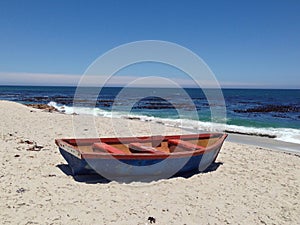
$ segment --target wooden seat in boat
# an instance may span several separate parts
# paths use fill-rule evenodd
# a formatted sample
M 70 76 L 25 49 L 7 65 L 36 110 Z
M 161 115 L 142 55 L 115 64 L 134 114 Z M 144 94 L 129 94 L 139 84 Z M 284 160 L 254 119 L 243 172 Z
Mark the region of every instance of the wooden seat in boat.
M 133 153 L 145 153 L 160 154 L 164 154 L 164 152 L 160 151 L 153 147 L 149 146 L 142 145 L 141 143 L 130 143 L 129 146 L 129 150 Z
M 92 144 L 92 147 L 94 151 L 106 152 L 114 154 L 126 154 L 125 152 L 121 151 L 121 150 L 114 147 L 105 143 L 99 142 Z
M 173 151 L 174 151 L 176 147 L 178 147 L 183 150 L 186 151 L 193 151 L 201 149 L 205 149 L 204 148 L 195 144 L 191 143 L 187 141 L 185 141 L 178 139 L 169 139 L 168 142 L 168 146 L 172 152 Z

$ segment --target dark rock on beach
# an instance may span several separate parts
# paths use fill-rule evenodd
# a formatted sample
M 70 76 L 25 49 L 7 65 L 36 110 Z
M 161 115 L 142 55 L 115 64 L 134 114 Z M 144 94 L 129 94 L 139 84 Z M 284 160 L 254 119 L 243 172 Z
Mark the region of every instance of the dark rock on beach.
M 34 142 L 29 140 L 25 140 L 24 142 L 22 139 L 20 143 L 33 144 L 34 144 Z
M 36 144 L 35 145 L 28 148 L 27 147 L 27 151 L 42 151 L 40 150 L 45 147 L 41 146 L 40 146 Z
M 21 188 L 20 188 L 15 191 L 18 193 L 24 193 L 26 190 L 27 189 Z
M 149 224 L 156 223 L 156 219 L 154 217 L 150 216 L 149 218 L 148 216 L 148 221 L 151 223 Z
M 48 104 L 27 104 L 27 106 L 34 108 L 43 110 L 49 112 L 58 112 L 58 111 L 55 107 L 47 105 Z

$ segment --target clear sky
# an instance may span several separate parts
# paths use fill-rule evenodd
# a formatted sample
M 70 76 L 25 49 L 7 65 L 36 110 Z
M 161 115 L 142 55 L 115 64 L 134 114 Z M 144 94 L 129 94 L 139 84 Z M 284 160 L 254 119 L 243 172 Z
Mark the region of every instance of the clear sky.
M 133 0 L 81 1 L 72 0 L 30 1 L 0 0 L 0 84 L 72 84 L 65 81 L 67 75 L 74 83 L 95 59 L 107 51 L 119 45 L 138 40 L 161 40 L 173 42 L 188 48 L 200 56 L 209 65 L 223 87 L 253 87 L 300 88 L 300 0 L 263 0 L 259 1 L 227 0 L 222 1 L 210 0 L 181 1 L 155 0 L 149 1 L 143 0 L 131 1 Z

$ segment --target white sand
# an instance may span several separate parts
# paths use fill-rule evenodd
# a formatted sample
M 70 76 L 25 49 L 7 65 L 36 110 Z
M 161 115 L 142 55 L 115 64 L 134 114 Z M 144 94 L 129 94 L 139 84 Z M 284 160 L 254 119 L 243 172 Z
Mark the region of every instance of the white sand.
M 105 183 L 94 183 L 78 182 L 71 176 L 66 175 L 58 166 L 66 164 L 54 143 L 54 138 L 69 137 L 74 136 L 72 121 L 72 116 L 55 113 L 49 113 L 34 109 L 12 102 L 0 101 L 0 155 L 1 159 L 0 170 L 0 224 L 151 224 L 147 219 L 150 215 L 156 219 L 156 224 L 300 224 L 300 157 L 298 156 L 247 145 L 225 142 L 216 162 L 222 164 L 214 171 L 195 175 L 189 178 L 175 178 L 148 183 L 119 184 L 115 182 Z M 120 125 L 123 130 L 117 132 L 127 135 L 126 131 L 131 130 L 134 135 L 148 135 L 150 124 L 153 132 L 162 132 L 162 134 L 184 132 L 177 128 L 169 128 L 161 125 L 122 119 L 114 119 L 114 124 Z M 100 136 L 110 136 L 115 134 L 111 128 L 110 119 L 98 118 L 96 124 Z M 19 142 L 29 140 L 45 147 L 40 151 L 26 151 L 32 145 Z M 81 132 L 89 135 L 90 127 L 85 127 Z

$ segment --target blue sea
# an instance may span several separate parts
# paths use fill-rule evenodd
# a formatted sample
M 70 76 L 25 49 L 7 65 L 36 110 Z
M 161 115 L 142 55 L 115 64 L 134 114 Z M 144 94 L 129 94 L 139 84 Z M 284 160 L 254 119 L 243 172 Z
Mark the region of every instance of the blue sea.
M 86 94 L 82 94 L 74 103 L 74 96 L 77 87 L 0 86 L 0 100 L 6 100 L 13 101 L 25 104 L 47 104 L 56 107 L 59 111 L 69 114 L 75 113 L 82 114 L 91 114 L 102 117 L 122 117 L 147 121 L 154 121 L 172 126 L 180 126 L 184 128 L 188 128 L 211 131 L 218 130 L 218 128 L 231 132 L 270 137 L 287 142 L 300 143 L 300 90 L 296 89 L 282 90 L 284 89 L 222 89 L 225 103 L 225 117 L 215 121 L 212 115 L 213 110 L 218 110 L 222 105 L 222 99 L 217 98 L 208 102 L 204 91 L 200 89 L 187 88 L 183 90 L 164 88 L 157 89 L 153 88 L 130 88 L 125 93 L 121 87 L 108 87 L 102 88 L 99 94 L 95 97 L 89 94 L 89 90 L 94 88 L 87 88 Z

